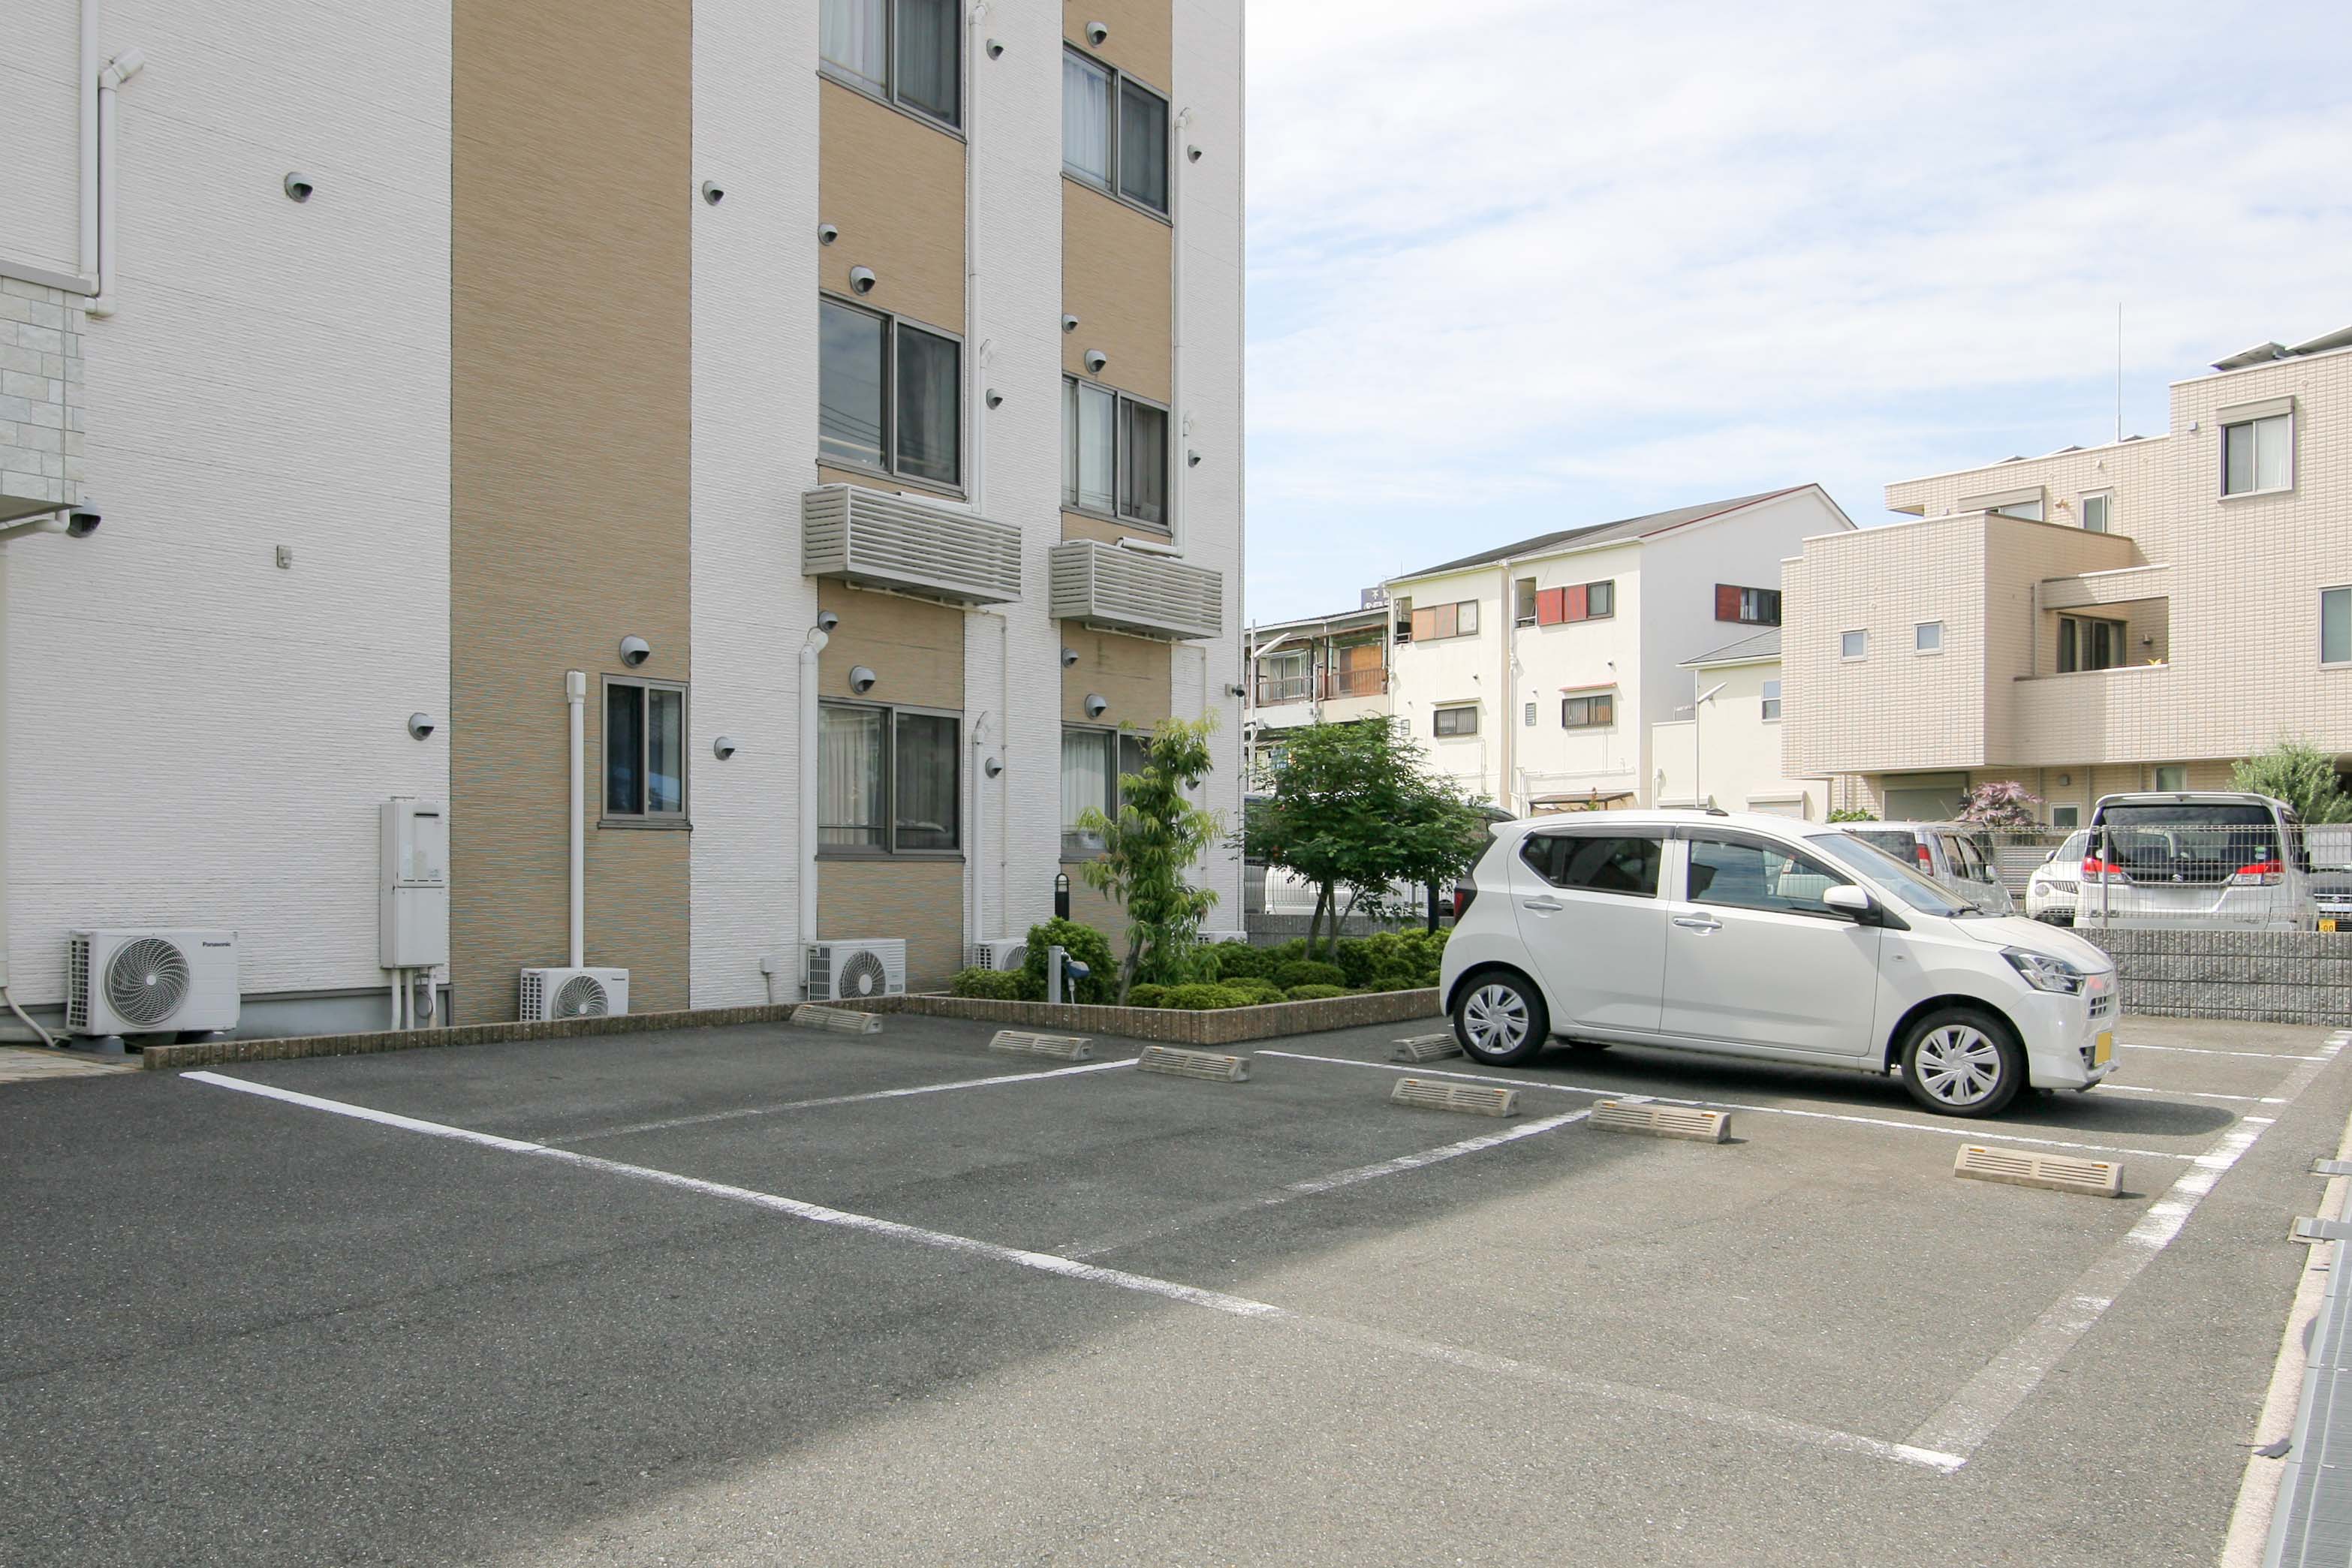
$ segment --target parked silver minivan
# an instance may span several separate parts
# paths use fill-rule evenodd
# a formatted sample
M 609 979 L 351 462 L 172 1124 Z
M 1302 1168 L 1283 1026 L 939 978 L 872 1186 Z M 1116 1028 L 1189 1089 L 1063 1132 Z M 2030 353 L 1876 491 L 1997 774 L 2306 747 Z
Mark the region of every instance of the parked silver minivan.
M 2006 915 L 2017 913 L 2014 899 L 1999 877 L 1991 835 L 1985 828 L 1968 823 L 1900 821 L 1842 823 L 1843 830 L 1882 850 L 1967 899 L 1971 904 L 1989 915 Z
M 2242 791 L 2135 792 L 2104 797 L 2093 808 L 2075 914 L 2077 928 L 2173 926 L 2217 929 L 2310 930 L 2316 920 L 2310 854 L 2303 824 L 2293 807 L 2274 798 Z

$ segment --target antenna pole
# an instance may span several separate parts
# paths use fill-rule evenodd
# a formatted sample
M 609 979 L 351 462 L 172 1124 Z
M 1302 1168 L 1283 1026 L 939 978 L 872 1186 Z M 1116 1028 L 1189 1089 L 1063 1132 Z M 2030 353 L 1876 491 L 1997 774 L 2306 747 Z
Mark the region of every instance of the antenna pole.
M 2119 300 L 2117 308 L 2116 404 L 2116 441 L 2119 444 L 2124 437 L 2123 420 L 2123 304 Z

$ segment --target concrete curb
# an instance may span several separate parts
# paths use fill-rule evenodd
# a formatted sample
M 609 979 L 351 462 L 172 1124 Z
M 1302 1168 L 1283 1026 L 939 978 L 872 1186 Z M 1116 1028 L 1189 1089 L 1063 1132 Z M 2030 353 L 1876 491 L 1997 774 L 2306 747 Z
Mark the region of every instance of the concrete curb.
M 1218 1045 L 1436 1017 L 1441 1011 L 1438 989 L 1426 988 L 1202 1011 L 1013 1001 L 928 995 L 894 998 L 878 1005 L 882 1010 L 990 1021 L 1009 1027 L 1109 1035 L 1169 1044 Z
M 520 1040 L 561 1040 L 602 1035 L 788 1021 L 797 1003 L 597 1017 L 540 1023 L 503 1022 L 404 1031 L 374 1031 L 320 1036 L 220 1040 L 148 1047 L 141 1062 L 149 1071 L 173 1071 L 214 1065 L 394 1051 Z

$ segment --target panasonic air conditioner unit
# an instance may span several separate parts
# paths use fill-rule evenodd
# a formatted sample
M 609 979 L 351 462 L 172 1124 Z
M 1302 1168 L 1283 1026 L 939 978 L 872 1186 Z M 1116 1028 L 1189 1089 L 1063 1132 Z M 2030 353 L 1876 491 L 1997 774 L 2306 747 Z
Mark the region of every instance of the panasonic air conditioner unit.
M 67 1031 L 72 1035 L 100 1036 L 232 1030 L 239 1022 L 240 998 L 236 935 L 228 929 L 118 928 L 75 931 L 69 935 L 67 989 Z
M 520 970 L 520 1020 L 528 1023 L 628 1014 L 629 970 L 618 968 L 533 967 Z
M 970 966 L 976 968 L 998 971 L 1017 971 L 1024 967 L 1027 944 L 1024 938 L 1005 938 L 982 941 L 973 944 L 970 957 Z
M 906 994 L 906 943 L 901 939 L 845 939 L 814 942 L 804 948 L 805 1000 L 832 1003 Z

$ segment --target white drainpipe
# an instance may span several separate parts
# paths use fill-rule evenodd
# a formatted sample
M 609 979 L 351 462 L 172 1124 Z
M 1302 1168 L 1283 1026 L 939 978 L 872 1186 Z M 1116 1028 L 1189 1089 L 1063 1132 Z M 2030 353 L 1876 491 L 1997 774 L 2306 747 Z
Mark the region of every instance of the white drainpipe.
M 967 862 L 970 867 L 970 910 L 964 925 L 968 942 L 981 940 L 985 915 L 984 875 L 984 794 L 986 782 L 984 753 L 992 714 L 984 710 L 971 727 L 970 777 L 971 783 L 970 826 L 967 840 Z
M 141 69 L 144 60 L 140 49 L 124 49 L 96 76 L 97 120 L 97 250 L 95 274 L 98 292 L 87 308 L 90 317 L 105 318 L 113 314 L 117 304 L 111 292 L 117 277 L 115 268 L 117 181 L 116 176 L 116 90 Z
M 569 826 L 569 967 L 579 968 L 584 966 L 584 713 L 587 685 L 585 672 L 571 671 L 566 674 L 570 781 Z
M 799 745 L 798 748 L 800 870 L 796 938 L 802 948 L 817 939 L 818 864 L 817 861 L 820 723 L 819 714 L 820 657 L 830 638 L 822 626 L 811 630 L 798 655 Z M 805 988 L 805 965 L 796 965 Z

